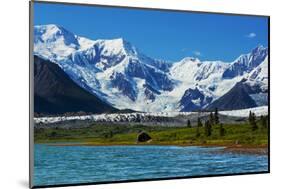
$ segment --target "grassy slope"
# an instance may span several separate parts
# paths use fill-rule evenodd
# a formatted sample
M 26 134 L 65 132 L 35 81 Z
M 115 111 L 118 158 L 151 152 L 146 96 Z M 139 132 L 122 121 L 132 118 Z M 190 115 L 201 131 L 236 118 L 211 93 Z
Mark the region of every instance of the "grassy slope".
M 147 132 L 154 139 L 148 144 L 183 145 L 218 145 L 229 146 L 234 145 L 238 140 L 238 143 L 244 146 L 260 147 L 267 146 L 268 136 L 268 130 L 259 125 L 259 129 L 253 132 L 251 128 L 247 123 L 237 125 L 224 125 L 226 132 L 225 136 L 219 136 L 219 126 L 213 126 L 213 131 L 211 136 L 207 137 L 204 133 L 204 127 L 200 127 L 200 137 L 195 137 L 196 133 L 196 128 L 170 127 L 162 127 L 134 126 L 114 125 L 110 126 L 102 125 L 94 125 L 90 127 L 78 129 L 35 129 L 35 143 L 43 143 L 64 142 L 77 143 L 88 145 L 105 145 L 132 144 L 136 144 L 137 133 L 142 130 Z

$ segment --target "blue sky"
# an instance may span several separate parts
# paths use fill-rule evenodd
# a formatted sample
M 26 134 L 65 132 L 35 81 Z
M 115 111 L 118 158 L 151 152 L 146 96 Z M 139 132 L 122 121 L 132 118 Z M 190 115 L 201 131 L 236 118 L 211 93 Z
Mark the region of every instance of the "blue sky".
M 266 17 L 240 16 L 183 12 L 132 9 L 71 5 L 40 3 L 35 3 L 34 16 L 34 25 L 51 24 L 55 24 L 60 25 L 78 35 L 93 39 L 101 39 L 124 38 L 150 57 L 167 60 L 177 61 L 187 56 L 192 56 L 197 57 L 202 60 L 213 60 L 232 61 L 241 54 L 246 53 L 258 45 L 268 46 L 268 21 Z

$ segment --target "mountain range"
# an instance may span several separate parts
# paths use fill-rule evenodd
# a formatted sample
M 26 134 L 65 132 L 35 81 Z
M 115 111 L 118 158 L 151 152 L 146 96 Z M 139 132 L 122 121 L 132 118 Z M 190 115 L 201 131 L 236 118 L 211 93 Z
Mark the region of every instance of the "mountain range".
M 42 114 L 60 114 L 68 112 L 79 112 L 79 111 L 95 113 L 113 112 L 117 110 L 116 109 L 107 104 L 94 95 L 85 90 L 72 81 L 64 72 L 58 65 L 43 59 L 39 57 L 35 56 L 34 61 L 34 112 Z
M 110 106 L 110 109 L 131 109 L 136 111 L 151 112 L 180 111 L 193 111 L 197 110 L 218 108 L 224 110 L 247 108 L 267 105 L 268 83 L 268 48 L 261 46 L 256 47 L 250 52 L 242 55 L 232 62 L 212 61 L 201 61 L 197 58 L 191 57 L 187 57 L 177 62 L 153 59 L 147 56 L 129 42 L 121 38 L 115 39 L 103 39 L 93 40 L 76 35 L 60 26 L 54 25 L 40 25 L 34 27 L 34 55 L 50 63 L 54 63 L 78 87 L 105 104 Z

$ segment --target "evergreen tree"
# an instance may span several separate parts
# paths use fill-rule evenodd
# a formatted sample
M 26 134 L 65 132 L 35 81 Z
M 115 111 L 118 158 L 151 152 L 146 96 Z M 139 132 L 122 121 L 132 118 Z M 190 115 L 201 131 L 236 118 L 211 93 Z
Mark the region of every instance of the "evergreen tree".
M 219 124 L 219 118 L 218 111 L 218 107 L 217 109 L 216 107 L 214 116 L 215 122 L 215 124 Z
M 191 124 L 190 120 L 188 120 L 187 123 L 187 127 L 190 128 L 192 127 Z
M 211 112 L 209 116 L 209 124 L 211 124 L 213 126 L 215 123 L 215 121 L 213 113 Z
M 113 136 L 113 132 L 111 130 L 109 133 L 109 138 L 112 138 Z
M 196 131 L 196 138 L 200 137 L 200 133 L 199 126 L 197 124 Z
M 199 128 L 202 127 L 202 123 L 199 117 L 198 117 L 196 131 L 196 138 L 200 137 L 201 133 L 200 135 L 200 131 Z
M 252 121 L 252 112 L 250 110 L 249 115 L 249 116 L 248 120 L 251 125 Z
M 259 122 L 261 123 L 262 128 L 264 128 L 264 116 L 262 115 L 261 114 Z
M 206 137 L 211 136 L 212 132 L 212 126 L 209 120 L 208 119 L 205 123 L 205 135 L 208 136 Z
M 258 128 L 256 120 L 256 118 L 255 114 L 250 112 L 249 121 L 253 131 L 257 130 Z
M 198 118 L 197 125 L 198 127 L 202 127 L 203 125 L 200 118 Z
M 268 117 L 266 116 L 261 116 L 260 119 L 260 123 L 261 121 L 262 128 L 267 128 L 268 126 Z
M 221 122 L 219 129 L 219 133 L 221 137 L 224 136 L 225 136 L 225 128 L 224 128 L 222 123 Z

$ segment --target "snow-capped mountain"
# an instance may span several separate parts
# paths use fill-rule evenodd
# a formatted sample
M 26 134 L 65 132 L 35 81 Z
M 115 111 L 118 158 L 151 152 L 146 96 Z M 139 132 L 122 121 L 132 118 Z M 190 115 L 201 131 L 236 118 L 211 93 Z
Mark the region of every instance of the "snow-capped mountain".
M 207 106 L 207 109 L 211 109 L 220 108 L 226 110 L 230 110 L 236 108 L 241 108 L 239 109 L 261 106 L 268 105 L 268 58 L 266 57 L 263 62 L 256 67 L 244 78 L 239 82 L 225 94 Z
M 117 112 L 118 110 L 112 107 L 99 99 L 99 98 L 85 90 L 72 81 L 69 77 L 58 65 L 51 62 L 47 60 L 44 60 L 34 55 L 34 111 L 38 114 L 49 115 L 69 113 L 77 112 L 98 113 L 108 113 Z
M 254 85 L 259 85 L 261 89 L 263 92 L 267 92 L 268 90 L 268 57 L 266 57 L 263 62 L 250 72 L 247 78 L 247 83 L 248 81 L 249 85 L 256 86 Z
M 204 95 L 204 93 L 198 90 L 197 86 L 195 89 L 190 89 L 192 88 L 187 89 L 184 94 L 180 100 L 180 105 L 182 106 L 181 111 L 192 111 L 200 109 L 211 102 L 212 102 L 213 98 L 210 96 Z
M 268 105 L 268 61 L 268 57 L 266 57 L 264 61 L 258 66 L 250 72 L 245 83 L 252 89 L 252 92 L 250 94 L 251 98 L 255 101 L 257 106 Z
M 228 69 L 227 68 L 223 74 L 223 78 L 233 78 L 237 76 L 241 76 L 245 74 L 250 72 L 262 62 L 264 61 L 268 54 L 268 48 L 264 48 L 263 46 L 258 46 L 249 53 L 240 56 L 232 63 Z
M 261 78 L 265 76 L 265 67 L 267 67 L 267 63 L 263 63 L 267 56 L 267 48 L 260 46 L 256 48 L 248 54 L 242 55 L 232 63 L 227 63 L 219 61 L 201 61 L 196 58 L 188 57 L 178 62 L 170 62 L 151 58 L 145 55 L 139 50 L 131 44 L 122 38 L 107 40 L 93 40 L 78 36 L 60 26 L 52 25 L 34 26 L 34 54 L 48 60 L 57 63 L 72 80 L 80 86 L 109 104 L 119 109 L 133 109 L 139 111 L 153 112 L 156 111 L 187 111 L 205 108 L 211 103 L 225 94 L 233 87 L 244 78 L 248 80 L 252 83 L 257 83 L 261 80 L 267 86 L 266 79 Z
M 71 32 L 67 30 L 62 27 L 55 25 L 45 25 L 41 26 L 34 26 L 34 52 L 36 53 L 38 52 L 42 56 L 49 59 L 50 60 L 54 60 L 58 61 L 62 60 L 66 58 L 70 55 L 75 52 L 79 49 L 85 49 L 91 46 L 93 43 L 92 41 L 84 38 L 79 37 L 75 35 Z
M 145 101 L 153 101 L 157 98 L 155 96 L 161 94 L 161 91 L 172 91 L 175 82 L 170 78 L 169 72 L 169 63 L 164 61 L 155 60 L 144 55 L 128 42 L 123 39 L 103 40 L 90 40 L 77 36 L 70 32 L 65 32 L 66 30 L 61 27 L 53 25 L 46 26 L 35 26 L 34 53 L 46 59 L 51 60 L 56 63 L 79 85 L 91 92 L 97 95 L 102 99 L 119 108 L 130 108 L 133 102 L 136 106 L 136 110 L 143 110 L 139 106 L 146 106 Z M 71 38 L 71 43 L 66 40 Z M 54 52 L 51 48 L 55 48 Z M 50 38 L 48 40 L 46 36 Z

